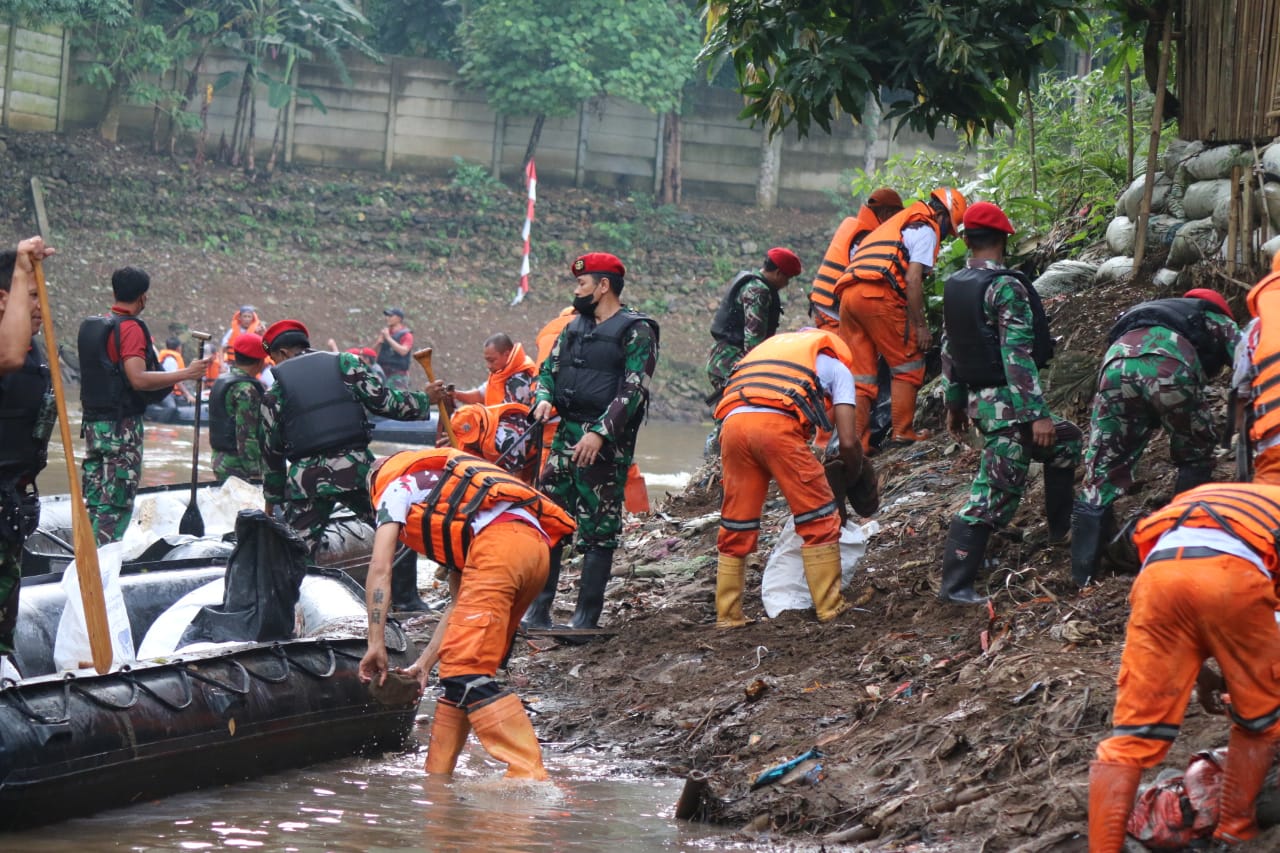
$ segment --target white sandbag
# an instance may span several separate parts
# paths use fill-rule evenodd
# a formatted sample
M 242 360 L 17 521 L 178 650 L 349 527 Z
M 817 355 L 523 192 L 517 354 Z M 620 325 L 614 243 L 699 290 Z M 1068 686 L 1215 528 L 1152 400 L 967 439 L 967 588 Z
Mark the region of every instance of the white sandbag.
M 1233 166 L 1252 164 L 1252 154 L 1243 154 L 1239 145 L 1220 145 L 1208 148 L 1186 159 L 1183 165 L 1189 175 L 1196 181 L 1211 180 L 1230 177 Z
M 1228 201 L 1230 197 L 1230 181 L 1226 179 L 1198 181 L 1191 184 L 1186 188 L 1182 202 L 1186 220 L 1195 220 L 1210 217 L 1219 203 Z
M 1133 258 L 1126 256 L 1117 256 L 1109 259 L 1098 267 L 1094 279 L 1095 284 L 1104 284 L 1124 281 L 1133 277 Z
M 1118 212 L 1136 222 L 1139 217 L 1146 179 L 1144 175 L 1136 178 L 1121 195 L 1117 207 Z M 1150 213 L 1160 213 L 1166 210 L 1168 193 L 1173 181 L 1163 172 L 1156 172 Z
M 1180 166 L 1188 159 L 1202 152 L 1206 148 L 1205 143 L 1199 140 L 1189 141 L 1175 138 L 1169 142 L 1161 160 L 1163 170 L 1170 175 L 1175 174 Z M 1145 165 L 1145 154 L 1140 158 L 1136 154 L 1134 159 L 1142 159 Z
M 1107 245 L 1111 252 L 1116 255 L 1132 255 L 1134 250 L 1136 224 L 1126 216 L 1118 216 L 1108 224 L 1105 237 Z
M 1153 279 L 1154 283 L 1159 286 L 1165 288 L 1169 288 L 1176 284 L 1179 275 L 1178 271 L 1173 270 L 1166 267 L 1163 267 L 1154 274 Z
M 1261 251 L 1266 261 L 1268 268 L 1274 263 L 1274 259 L 1277 253 L 1280 252 L 1280 234 L 1262 244 Z
M 1153 247 L 1170 245 L 1177 231 L 1186 224 L 1185 220 L 1164 214 L 1157 214 L 1148 218 L 1146 247 L 1149 251 Z
M 1178 231 L 1171 244 L 1168 257 L 1165 265 L 1172 269 L 1179 270 L 1201 260 L 1217 256 L 1222 242 L 1222 237 L 1213 224 L 1212 219 L 1207 218 L 1189 222 Z
M 1262 199 L 1269 218 L 1272 231 L 1280 234 L 1280 183 L 1269 182 L 1264 185 L 1262 193 Z
M 1051 264 L 1033 283 L 1036 290 L 1042 299 L 1058 295 L 1078 293 L 1092 284 L 1098 266 L 1083 261 L 1063 260 Z
M 139 646 L 137 656 L 140 661 L 168 657 L 174 653 L 185 631 L 202 607 L 221 605 L 224 595 L 224 579 L 218 578 L 187 593 L 157 617 L 148 630 Z
M 766 613 L 772 619 L 785 610 L 805 609 L 814 607 L 804 573 L 801 552 L 804 540 L 796 533 L 793 518 L 788 518 L 768 559 L 763 574 L 761 594 Z M 840 543 L 842 586 L 848 585 L 854 577 L 857 564 L 865 553 L 867 540 L 880 530 L 878 522 L 870 521 L 860 526 L 852 520 L 842 528 Z
M 65 570 L 61 583 L 66 602 L 59 623 L 54 646 L 54 662 L 59 669 L 68 670 L 91 666 L 92 655 L 77 573 L 77 562 L 73 561 Z M 134 648 L 132 635 L 119 578 L 122 562 L 122 543 L 117 542 L 98 548 L 98 558 L 113 655 L 113 667 L 132 662 L 134 658 Z
M 178 532 L 182 516 L 186 511 L 190 495 L 187 489 L 140 494 L 135 502 L 133 518 L 122 540 L 126 545 L 124 553 L 126 559 L 135 556 L 158 539 Z M 205 523 L 206 536 L 218 536 L 233 531 L 238 513 L 245 509 L 261 509 L 264 504 L 261 488 L 235 477 L 230 477 L 221 485 L 214 487 L 202 487 L 197 490 L 198 505 Z
M 1260 159 L 1265 171 L 1276 175 L 1280 175 L 1280 143 L 1273 142 L 1260 151 Z

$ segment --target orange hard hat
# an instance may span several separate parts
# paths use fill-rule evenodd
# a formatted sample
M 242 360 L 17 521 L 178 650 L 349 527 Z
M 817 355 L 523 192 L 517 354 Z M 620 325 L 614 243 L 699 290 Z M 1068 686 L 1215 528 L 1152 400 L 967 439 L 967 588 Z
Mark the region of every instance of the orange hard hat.
M 931 198 L 936 199 L 947 212 L 950 218 L 951 229 L 953 234 L 958 233 L 962 227 L 964 214 L 967 208 L 967 202 L 963 194 L 954 188 L 946 187 L 940 187 L 931 192 Z

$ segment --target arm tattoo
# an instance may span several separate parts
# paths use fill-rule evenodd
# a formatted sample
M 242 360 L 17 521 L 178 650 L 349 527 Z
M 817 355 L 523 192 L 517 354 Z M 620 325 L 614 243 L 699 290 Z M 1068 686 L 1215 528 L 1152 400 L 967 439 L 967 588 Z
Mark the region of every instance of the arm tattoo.
M 375 608 L 370 611 L 370 619 L 373 624 L 381 624 L 383 620 L 382 609 L 380 608 Z
M 385 598 L 383 590 L 379 589 L 374 591 L 373 599 L 376 604 L 382 604 Z

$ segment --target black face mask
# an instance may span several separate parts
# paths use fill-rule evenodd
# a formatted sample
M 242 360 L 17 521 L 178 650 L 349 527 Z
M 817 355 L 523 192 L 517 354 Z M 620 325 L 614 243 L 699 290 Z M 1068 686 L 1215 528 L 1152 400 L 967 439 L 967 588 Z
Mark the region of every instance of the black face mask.
M 597 303 L 593 300 L 591 294 L 575 296 L 572 304 L 575 311 L 579 314 L 588 317 L 594 318 L 596 305 Z

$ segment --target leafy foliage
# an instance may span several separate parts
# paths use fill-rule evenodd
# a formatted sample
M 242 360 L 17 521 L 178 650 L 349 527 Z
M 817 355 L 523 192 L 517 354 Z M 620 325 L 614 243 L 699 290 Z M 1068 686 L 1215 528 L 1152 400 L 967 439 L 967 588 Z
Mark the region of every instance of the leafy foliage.
M 853 4 L 814 3 L 809 0 L 705 0 L 708 27 L 703 57 L 732 59 L 746 104 L 742 115 L 765 122 L 774 132 L 794 123 L 801 136 L 815 123 L 829 133 L 832 122 L 841 111 L 859 122 L 868 96 L 887 103 L 886 117 L 932 135 L 940 124 L 950 125 L 970 138 L 1016 122 L 1020 98 L 1041 71 L 1054 65 L 1053 40 L 1074 37 L 1087 25 L 1086 11 L 1074 0 L 989 0 L 948 4 L 939 0 L 874 0 Z
M 683 6 L 660 0 L 573 0 L 476 0 L 457 29 L 464 61 L 458 73 L 470 84 L 484 89 L 491 106 L 502 115 L 571 115 L 584 100 L 603 95 L 614 95 L 664 113 L 678 105 L 683 84 L 692 77 L 698 41 L 691 17 Z
M 442 60 L 455 60 L 454 49 L 455 32 L 462 17 L 461 6 L 449 0 L 366 0 L 364 8 L 373 28 L 372 42 L 380 52 L 408 56 L 420 56 Z

